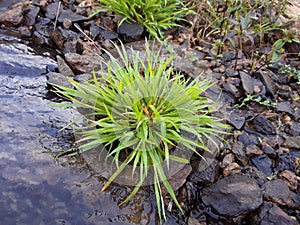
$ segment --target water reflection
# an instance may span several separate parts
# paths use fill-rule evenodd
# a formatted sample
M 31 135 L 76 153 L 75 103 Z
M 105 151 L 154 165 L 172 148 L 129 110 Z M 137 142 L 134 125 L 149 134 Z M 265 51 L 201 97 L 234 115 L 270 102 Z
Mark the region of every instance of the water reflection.
M 72 130 L 58 131 L 78 115 L 75 111 L 49 106 L 54 103 L 44 97 L 47 95 L 46 78 L 43 74 L 46 70 L 46 66 L 54 68 L 57 63 L 48 57 L 35 55 L 34 51 L 16 39 L 4 36 L 0 36 L 0 137 L 0 212 L 1 224 L 9 225 L 34 224 L 68 224 L 72 225 L 99 224 L 155 224 L 155 210 L 152 209 L 149 198 L 149 190 L 144 190 L 132 201 L 122 208 L 118 208 L 118 203 L 131 191 L 127 187 L 111 186 L 107 192 L 100 192 L 104 180 L 92 171 L 82 158 L 62 159 L 56 164 L 52 153 L 47 152 L 47 150 L 58 150 L 70 148 L 73 142 Z

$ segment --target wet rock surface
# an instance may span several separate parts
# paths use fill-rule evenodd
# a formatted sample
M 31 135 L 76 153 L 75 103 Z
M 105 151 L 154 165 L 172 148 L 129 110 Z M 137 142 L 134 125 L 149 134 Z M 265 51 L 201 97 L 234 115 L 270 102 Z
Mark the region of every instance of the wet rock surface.
M 283 206 L 287 206 L 291 208 L 295 208 L 300 209 L 300 200 L 299 195 L 297 195 L 290 190 L 287 184 L 280 179 L 276 179 L 278 180 L 274 180 L 267 182 L 264 186 L 264 197 L 266 200 L 271 201 L 279 205 Z
M 298 223 L 295 218 L 293 218 L 289 216 L 279 207 L 275 204 L 266 201 L 263 204 L 259 209 L 257 214 L 253 214 L 253 215 L 250 219 L 249 217 L 250 224 L 257 225 L 255 224 L 267 225 L 271 224 L 278 225 L 294 225 L 298 224 Z
M 202 200 L 205 205 L 210 206 L 219 214 L 226 216 L 235 217 L 246 214 L 257 209 L 261 205 L 263 201 L 262 197 L 262 193 L 256 181 L 245 176 L 241 175 L 232 175 L 224 178 L 207 188 L 202 191 Z
M 152 203 L 151 190 L 143 189 L 135 199 L 123 208 L 118 208 L 118 203 L 126 197 L 131 190 L 126 187 L 113 186 L 107 193 L 99 192 L 104 181 L 95 171 L 90 171 L 84 159 L 76 158 L 61 161 L 57 165 L 51 155 L 42 151 L 71 147 L 73 143 L 72 130 L 61 133 L 57 132 L 68 123 L 77 112 L 50 107 L 53 102 L 48 98 L 51 94 L 46 87 L 51 83 L 69 86 L 68 78 L 83 82 L 91 78 L 91 71 L 100 67 L 100 57 L 105 57 L 103 49 L 109 50 L 115 54 L 111 40 L 123 39 L 127 47 L 132 47 L 144 55 L 143 28 L 137 25 L 117 27 L 117 21 L 114 17 L 104 14 L 94 18 L 89 18 L 92 3 L 88 1 L 47 1 L 0 1 L 0 33 L 20 37 L 23 41 L 6 36 L 0 36 L 0 63 L 1 99 L 0 148 L 1 167 L 0 182 L 6 184 L 0 186 L 0 198 L 5 207 L 0 207 L 0 216 L 5 224 L 46 224 L 41 221 L 50 221 L 55 224 L 155 224 L 157 220 Z M 234 69 L 235 54 L 231 52 L 224 54 L 224 60 L 217 60 L 209 54 L 211 47 L 210 43 L 204 43 L 200 50 L 190 49 L 188 41 L 171 40 L 168 47 L 162 49 L 162 55 L 175 55 L 173 66 L 177 69 L 194 78 L 203 72 L 203 78 L 211 79 L 215 84 L 205 94 L 216 102 L 214 114 L 233 125 L 229 131 L 233 134 L 225 137 L 226 141 L 207 162 L 194 160 L 173 183 L 185 211 L 184 217 L 173 207 L 172 212 L 167 214 L 169 224 L 300 224 L 299 199 L 300 163 L 299 85 L 295 79 L 291 79 L 280 73 L 277 65 L 263 67 L 254 73 L 249 62 L 244 57 L 238 60 L 238 70 Z M 250 93 L 254 98 L 241 107 L 244 100 Z M 46 52 L 50 49 L 54 50 L 51 54 L 54 60 L 50 60 Z M 161 46 L 155 42 L 151 42 L 155 51 Z M 299 69 L 299 59 L 293 59 L 297 68 Z M 265 100 L 270 100 L 271 104 L 261 104 Z M 37 57 L 36 52 L 45 53 Z M 29 44 L 36 49 L 27 48 Z M 19 2 L 18 6 L 10 7 Z

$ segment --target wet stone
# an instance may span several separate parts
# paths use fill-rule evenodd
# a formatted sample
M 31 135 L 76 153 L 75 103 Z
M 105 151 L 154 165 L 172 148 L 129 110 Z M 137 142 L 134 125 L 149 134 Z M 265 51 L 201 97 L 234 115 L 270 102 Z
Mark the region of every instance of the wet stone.
M 193 182 L 206 185 L 207 184 L 212 184 L 217 178 L 219 174 L 218 171 L 219 168 L 217 160 L 213 160 L 209 165 L 207 168 L 203 169 L 202 168 L 198 166 L 196 170 L 193 170 L 193 172 L 190 177 L 190 180 Z
M 240 93 L 238 89 L 232 84 L 226 83 L 225 83 L 221 85 L 223 86 L 223 87 L 225 91 L 226 91 L 232 94 L 232 95 L 236 97 L 240 97 Z
M 251 122 L 251 124 L 256 131 L 263 134 L 275 134 L 276 132 L 275 128 L 267 118 L 266 120 L 266 117 L 262 115 L 257 115 Z
M 236 129 L 240 129 L 244 126 L 245 122 L 245 118 L 241 115 L 242 114 L 234 111 L 230 114 L 229 120 L 230 124 L 232 124 Z
M 281 112 L 285 112 L 291 114 L 289 115 L 293 115 L 293 109 L 291 107 L 291 103 L 288 101 L 284 101 L 286 102 L 282 102 L 276 103 L 276 109 Z
M 285 170 L 281 172 L 278 176 L 279 178 L 285 182 L 292 191 L 298 190 L 297 189 L 298 184 L 297 180 L 297 177 L 295 173 L 289 170 Z
M 131 23 L 123 22 L 118 28 L 118 33 L 124 37 L 126 41 L 132 41 L 140 39 L 144 31 L 144 27 L 142 24 L 138 23 Z
M 59 15 L 58 20 L 59 22 L 63 22 L 66 19 L 70 20 L 72 23 L 88 20 L 88 17 L 83 16 L 73 12 L 70 10 L 61 10 L 60 14 Z
M 238 141 L 242 142 L 243 144 L 247 146 L 248 145 L 255 145 L 259 144 L 259 140 L 257 136 L 252 134 L 242 134 L 238 136 Z
M 81 36 L 82 38 L 82 35 L 75 32 L 67 29 L 63 29 L 62 27 L 58 27 L 58 29 L 60 32 L 63 38 L 67 40 L 64 41 L 71 41 L 78 40 Z
M 285 142 L 284 140 L 283 146 L 291 149 L 298 149 L 300 146 L 300 136 L 292 137 L 288 136 L 290 137 L 285 137 Z
M 20 26 L 23 20 L 23 11 L 22 7 L 17 7 L 10 10 L 0 13 L 0 24 L 2 24 L 9 27 L 16 27 Z
M 48 84 L 54 84 L 67 87 L 71 88 L 73 87 L 66 76 L 60 73 L 53 72 L 49 72 L 47 75 L 48 80 Z
M 101 30 L 102 30 L 99 26 L 93 25 L 91 25 L 90 28 L 90 34 L 92 39 L 95 40 L 98 35 L 99 35 Z
M 238 141 L 238 142 L 233 143 L 232 148 L 232 152 L 242 164 L 244 166 L 246 166 L 248 163 L 248 159 L 245 154 L 245 147 L 243 143 Z
M 104 31 L 100 32 L 100 34 L 102 38 L 102 39 L 107 40 L 114 40 L 118 38 L 118 33 L 111 31 Z
M 59 4 L 59 2 L 55 2 L 53 3 L 52 3 L 46 7 L 46 14 L 45 12 L 46 17 L 52 20 L 56 18 L 57 13 Z M 60 7 L 60 12 L 62 9 L 62 7 Z
M 61 56 L 57 55 L 56 58 L 58 65 L 58 69 L 59 73 L 60 73 L 66 76 L 73 77 L 74 75 L 73 71 L 71 69 L 64 60 Z
M 92 71 L 95 68 L 99 67 L 100 60 L 99 56 L 93 55 L 82 55 L 75 53 L 66 53 L 65 55 L 65 59 L 68 64 L 74 72 L 80 73 L 84 73 Z
M 256 168 L 260 171 L 262 172 L 267 176 L 271 176 L 273 172 L 272 167 L 273 162 L 272 161 L 267 155 L 263 154 L 264 155 L 260 155 L 251 157 L 251 161 Z
M 221 168 L 225 168 L 226 167 L 232 163 L 234 162 L 234 156 L 231 152 L 230 154 L 225 155 L 222 161 Z
M 263 143 L 262 145 L 262 149 L 263 153 L 267 154 L 269 157 L 273 159 L 276 158 L 277 154 L 274 148 L 273 148 L 268 144 Z
M 270 202 L 265 201 L 263 204 L 256 213 L 252 213 L 250 217 L 249 218 L 251 225 L 258 225 L 256 224 L 265 225 L 271 225 L 269 224 L 276 225 L 296 225 L 298 224 L 296 220 L 287 214 L 280 208 L 276 205 Z
M 246 93 L 249 94 L 253 94 L 254 90 L 254 85 L 255 87 L 254 80 L 251 76 L 246 73 L 241 71 L 240 73 L 241 83 L 242 81 L 242 86 Z
M 275 169 L 278 173 L 279 172 L 286 170 L 294 170 L 296 165 L 295 160 L 296 162 L 295 157 L 289 154 L 282 154 L 278 156 L 278 159 L 276 159 L 276 162 Z
M 274 98 L 277 93 L 278 89 L 276 85 L 276 84 L 271 77 L 272 76 L 274 76 L 273 72 L 269 70 L 267 71 L 260 71 L 261 78 L 263 82 L 267 89 L 267 92 L 271 94 Z
M 222 179 L 216 183 L 204 189 L 202 195 L 202 200 L 205 205 L 210 206 L 219 214 L 226 216 L 233 217 L 240 216 L 244 214 L 248 213 L 258 208 L 262 203 L 262 194 L 260 188 L 256 182 L 256 181 L 245 176 L 241 175 L 233 175 Z
M 264 199 L 268 201 L 271 201 L 279 205 L 283 206 L 287 206 L 294 209 L 300 209 L 300 198 L 296 194 L 291 191 L 286 183 L 280 179 L 276 179 L 268 182 L 264 185 Z
M 262 155 L 263 153 L 264 152 L 260 149 L 259 148 L 258 146 L 254 145 L 248 145 L 250 146 L 246 146 L 246 153 L 247 157 L 249 157 L 257 155 Z
M 26 14 L 25 19 L 25 24 L 28 26 L 33 26 L 35 24 L 36 20 L 37 17 L 40 11 L 40 8 L 32 5 L 31 5 L 27 7 L 25 11 Z
M 64 48 L 64 44 L 65 40 L 60 31 L 58 30 L 54 30 L 51 34 L 51 38 L 59 50 L 63 50 Z
M 189 165 L 185 165 L 184 167 L 175 174 L 168 180 L 172 187 L 174 191 L 176 191 L 182 186 L 183 186 L 186 181 L 186 179 L 188 176 L 192 171 L 192 167 Z M 164 188 L 163 190 L 165 193 L 166 194 L 167 192 Z
M 288 124 L 285 128 L 285 132 L 290 135 L 293 136 L 300 136 L 300 124 L 295 122 L 292 122 Z
M 225 177 L 237 174 L 241 174 L 241 169 L 239 165 L 235 162 L 233 163 L 232 163 L 227 166 L 223 169 L 223 176 Z

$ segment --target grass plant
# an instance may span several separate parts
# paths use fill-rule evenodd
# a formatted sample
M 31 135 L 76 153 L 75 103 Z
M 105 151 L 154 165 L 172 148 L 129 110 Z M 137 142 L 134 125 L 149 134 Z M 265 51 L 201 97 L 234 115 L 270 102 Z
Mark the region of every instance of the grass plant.
M 284 26 L 280 21 L 280 17 L 285 15 L 286 8 L 289 3 L 288 0 L 281 1 L 269 0 L 265 1 L 259 0 L 236 0 L 216 1 L 210 0 L 206 1 L 202 0 L 194 0 L 193 4 L 198 17 L 197 24 L 194 24 L 192 31 L 194 39 L 204 39 L 209 40 L 213 43 L 212 54 L 221 59 L 224 50 L 231 46 L 236 53 L 236 60 L 242 57 L 242 55 L 250 56 L 255 65 L 255 52 L 260 50 L 261 47 L 266 45 L 270 40 L 267 40 L 270 33 L 274 31 L 278 33 Z M 283 38 L 276 41 L 273 46 L 272 51 L 269 55 L 273 62 L 280 58 L 284 51 L 281 47 L 287 42 L 287 38 Z M 288 42 L 290 43 L 297 40 L 294 38 L 288 38 Z M 284 35 L 287 37 L 291 35 Z
M 119 25 L 125 21 L 131 23 L 138 23 L 143 24 L 149 34 L 153 37 L 157 39 L 163 39 L 164 37 L 163 31 L 175 26 L 179 26 L 178 22 L 182 20 L 185 15 L 192 12 L 183 1 L 179 0 L 146 0 L 148 1 L 140 0 L 99 0 L 100 4 L 100 9 L 96 10 L 95 14 L 101 12 L 105 12 L 110 11 L 114 13 L 123 17 L 119 22 Z
M 100 146 L 104 146 L 106 150 L 106 157 L 112 156 L 117 168 L 101 190 L 105 190 L 127 166 L 132 165 L 132 174 L 139 169 L 139 179 L 131 193 L 121 204 L 128 202 L 137 192 L 143 184 L 147 176 L 151 173 L 156 198 L 159 217 L 166 218 L 162 185 L 166 189 L 176 206 L 183 212 L 172 187 L 168 180 L 168 171 L 174 161 L 184 165 L 189 163 L 189 159 L 185 154 L 175 155 L 174 151 L 178 146 L 182 146 L 180 152 L 188 151 L 201 157 L 200 150 L 210 151 L 206 145 L 205 140 L 211 140 L 216 144 L 212 138 L 224 134 L 224 130 L 227 126 L 209 114 L 213 102 L 202 95 L 211 85 L 210 81 L 198 78 L 193 80 L 186 77 L 172 67 L 172 57 L 160 57 L 160 51 L 153 53 L 148 43 L 146 42 L 144 56 L 130 49 L 130 55 L 124 46 L 116 47 L 119 55 L 118 59 L 108 53 L 110 60 L 103 62 L 107 68 L 94 73 L 93 79 L 82 83 L 70 80 L 74 88 L 71 88 L 55 85 L 56 93 L 72 101 L 70 104 L 60 104 L 64 107 L 80 107 L 91 111 L 91 113 L 84 116 L 89 125 L 78 131 L 83 137 L 77 142 L 81 145 L 80 152 L 93 150 Z M 99 151 L 104 151 L 104 148 L 99 148 Z M 165 162 L 166 168 L 162 167 Z M 127 157 L 121 159 L 122 155 Z

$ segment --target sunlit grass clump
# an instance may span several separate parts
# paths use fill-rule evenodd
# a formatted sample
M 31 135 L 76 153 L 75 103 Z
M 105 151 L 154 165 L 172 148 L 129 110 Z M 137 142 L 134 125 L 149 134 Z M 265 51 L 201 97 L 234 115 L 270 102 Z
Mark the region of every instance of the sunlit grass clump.
M 183 20 L 183 16 L 193 12 L 185 5 L 184 1 L 178 0 L 121 0 L 99 0 L 100 5 L 100 9 L 97 10 L 96 13 L 101 12 L 105 12 L 110 11 L 114 13 L 123 17 L 120 21 L 119 25 L 126 21 L 130 23 L 134 23 L 132 22 L 143 24 L 149 34 L 153 37 L 157 39 L 163 39 L 164 36 L 163 31 L 175 26 L 178 26 L 178 22 Z
M 215 118 L 208 114 L 212 104 L 210 100 L 203 96 L 203 92 L 212 85 L 208 80 L 189 79 L 172 67 L 172 58 L 164 58 L 159 56 L 160 52 L 152 53 L 148 44 L 146 42 L 144 55 L 132 50 L 128 53 L 123 45 L 116 47 L 119 55 L 118 60 L 111 55 L 109 61 L 104 63 L 106 68 L 94 74 L 94 79 L 83 83 L 70 80 L 75 89 L 60 86 L 56 86 L 57 93 L 71 100 L 72 104 L 62 105 L 69 107 L 73 106 L 88 109 L 91 113 L 84 116 L 90 125 L 81 130 L 81 152 L 97 149 L 105 152 L 105 157 L 113 157 L 117 169 L 103 187 L 103 191 L 118 177 L 125 168 L 132 167 L 132 173 L 139 169 L 139 178 L 132 192 L 121 204 L 130 200 L 144 183 L 147 176 L 151 175 L 160 218 L 165 215 L 165 206 L 163 200 L 162 187 L 163 185 L 178 208 L 182 211 L 167 176 L 173 162 L 185 164 L 189 163 L 189 159 L 184 152 L 196 153 L 200 156 L 199 150 L 210 151 L 206 146 L 205 141 L 221 134 L 226 126 Z M 178 147 L 182 154 L 173 154 Z M 100 149 L 99 146 L 106 146 Z

